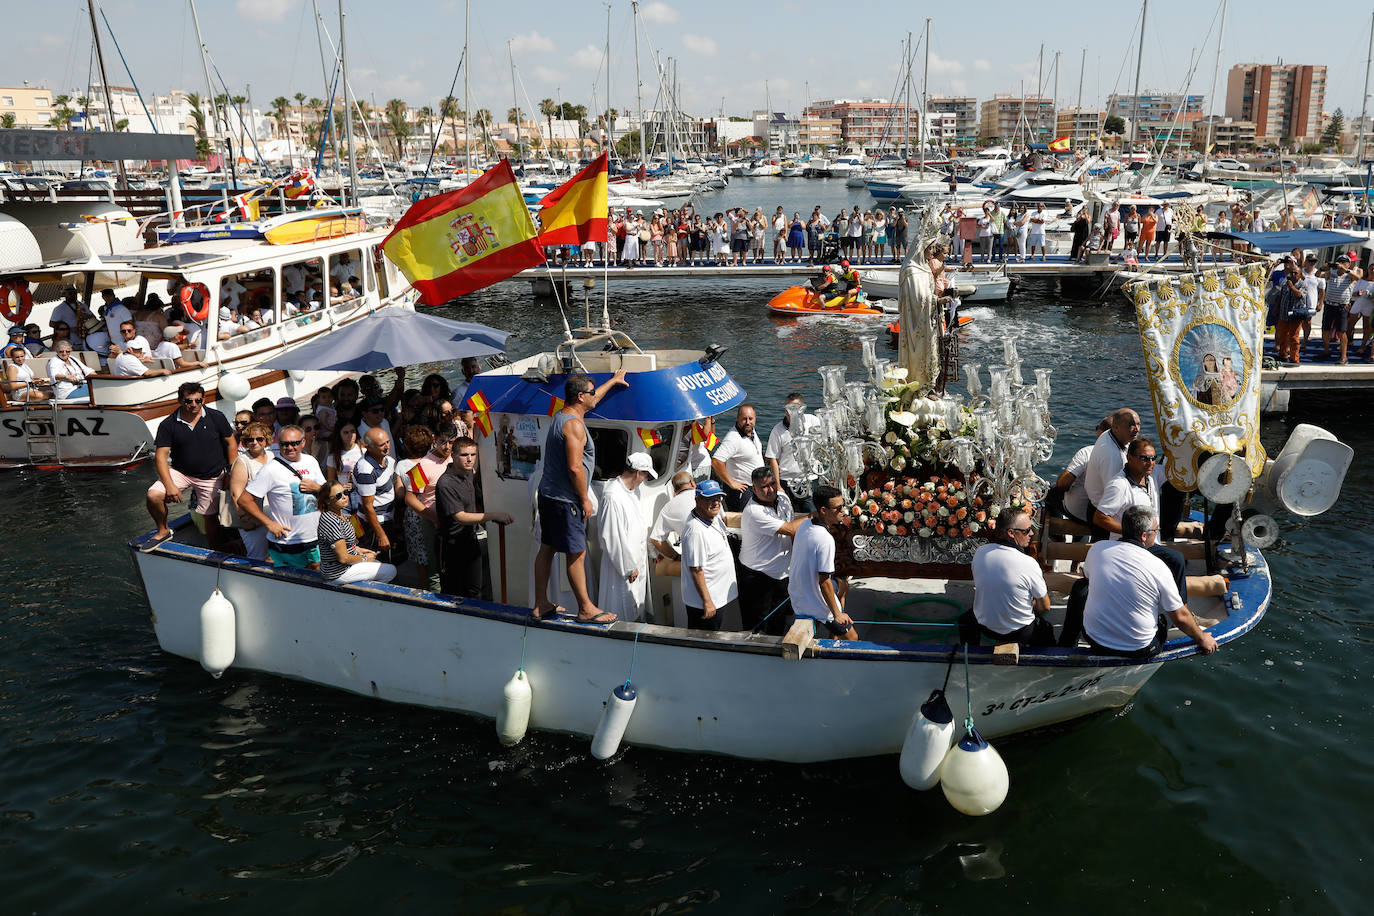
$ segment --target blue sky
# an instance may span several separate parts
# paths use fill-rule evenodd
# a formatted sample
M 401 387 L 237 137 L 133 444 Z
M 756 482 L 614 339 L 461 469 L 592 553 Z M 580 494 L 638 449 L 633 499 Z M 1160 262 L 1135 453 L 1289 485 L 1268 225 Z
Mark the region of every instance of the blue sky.
M 1056 9 L 1005 0 L 983 0 L 957 19 L 942 5 L 876 0 L 835 4 L 784 0 L 651 2 L 641 5 L 641 63 L 646 107 L 653 105 L 657 90 L 650 49 L 677 62 L 684 107 L 693 114 L 745 114 L 769 101 L 774 109 L 797 112 L 807 99 L 893 95 L 900 69 L 900 43 L 909 29 L 918 43 L 926 14 L 934 17 L 929 91 L 987 97 L 999 92 L 1035 91 L 1039 45 L 1045 43 L 1045 93 L 1051 93 L 1053 53 L 1061 50 L 1058 100 L 1072 106 L 1078 97 L 1081 55 L 1087 49 L 1082 81 L 1084 104 L 1100 103 L 1112 90 L 1129 92 L 1133 85 L 1139 5 L 1082 3 Z M 522 108 L 547 96 L 601 109 L 607 104 L 603 63 L 608 6 L 595 0 L 472 3 L 472 105 L 503 114 L 513 104 L 507 40 L 514 52 Z M 360 97 L 380 103 L 397 96 L 415 105 L 432 104 L 448 92 L 464 39 L 463 0 L 347 1 L 351 80 Z M 263 108 L 276 95 L 326 95 L 309 0 L 200 0 L 198 11 L 210 54 L 237 95 L 249 84 L 254 103 Z M 1327 109 L 1359 114 L 1369 28 L 1368 13 L 1351 11 L 1342 25 L 1323 15 L 1320 23 L 1275 0 L 1230 2 L 1217 95 L 1224 96 L 1226 68 L 1247 61 L 1327 64 Z M 0 85 L 45 84 L 56 91 L 85 83 L 91 51 L 87 13 L 77 0 L 17 4 L 5 14 L 12 38 L 0 63 Z M 205 91 L 186 0 L 108 0 L 102 6 L 143 92 Z M 1201 58 L 1189 91 L 1210 94 L 1220 0 L 1153 0 L 1147 28 L 1141 88 L 1181 90 L 1193 55 Z M 615 0 L 611 7 L 612 105 L 624 111 L 634 106 L 634 44 L 629 0 Z M 112 84 L 128 84 L 120 59 L 108 41 L 105 54 Z M 321 14 L 337 39 L 337 0 L 321 0 Z M 917 90 L 923 51 L 918 46 Z

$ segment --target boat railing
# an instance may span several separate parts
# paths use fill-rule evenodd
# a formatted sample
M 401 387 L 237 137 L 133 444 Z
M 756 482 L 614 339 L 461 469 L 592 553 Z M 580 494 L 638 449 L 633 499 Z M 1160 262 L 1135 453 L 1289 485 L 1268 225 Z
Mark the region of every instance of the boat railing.
M 571 361 L 585 372 L 584 357 L 590 355 L 587 351 L 596 346 L 600 346 L 601 351 L 621 351 L 630 349 L 638 355 L 644 352 L 626 333 L 612 329 L 589 329 L 585 335 L 563 341 L 557 347 L 556 354 L 561 361 Z

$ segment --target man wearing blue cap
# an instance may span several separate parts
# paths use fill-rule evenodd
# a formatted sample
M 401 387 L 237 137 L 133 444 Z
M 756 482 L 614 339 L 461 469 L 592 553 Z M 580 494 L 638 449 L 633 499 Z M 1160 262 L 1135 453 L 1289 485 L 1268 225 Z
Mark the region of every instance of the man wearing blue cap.
M 738 596 L 738 592 L 733 555 L 728 543 L 726 529 L 721 516 L 725 490 L 715 480 L 705 480 L 697 485 L 695 506 L 684 527 L 681 539 L 683 601 L 690 629 L 720 630 L 723 607 Z

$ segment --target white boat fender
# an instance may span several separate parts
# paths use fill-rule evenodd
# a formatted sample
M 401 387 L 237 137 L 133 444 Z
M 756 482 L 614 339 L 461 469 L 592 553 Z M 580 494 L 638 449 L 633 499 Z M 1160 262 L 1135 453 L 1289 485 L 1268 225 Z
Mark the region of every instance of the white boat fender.
M 968 723 L 966 733 L 948 752 L 941 769 L 940 780 L 945 797 L 955 809 L 967 815 L 982 816 L 995 811 L 1005 799 L 1009 789 L 1009 776 L 1005 763 L 995 749 L 983 739 L 972 725 Z
M 637 699 L 637 693 L 628 681 L 613 690 L 604 709 L 599 723 L 591 743 L 591 752 L 593 757 L 599 760 L 610 759 L 617 751 L 634 710 Z
M 526 672 L 520 667 L 504 686 L 502 701 L 497 714 L 496 725 L 498 736 L 504 746 L 513 746 L 519 743 L 527 733 L 532 700 L 532 691 Z
M 902 748 L 899 766 L 902 780 L 911 788 L 921 791 L 932 789 L 940 780 L 941 769 L 956 735 L 953 713 L 942 689 L 935 689 L 929 698 L 913 715 Z
M 205 670 L 217 679 L 232 665 L 236 652 L 236 627 L 234 607 L 217 586 L 200 609 L 201 645 L 200 661 Z
M 251 392 L 251 385 L 247 378 L 236 372 L 226 372 L 218 379 L 217 390 L 218 396 L 232 402 L 238 402 L 248 397 Z

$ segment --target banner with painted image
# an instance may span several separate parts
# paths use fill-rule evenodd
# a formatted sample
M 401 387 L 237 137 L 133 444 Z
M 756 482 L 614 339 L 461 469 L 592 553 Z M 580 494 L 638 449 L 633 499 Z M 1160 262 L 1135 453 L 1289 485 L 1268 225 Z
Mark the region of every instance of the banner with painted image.
M 1226 452 L 1241 453 L 1254 476 L 1262 470 L 1266 457 L 1259 438 L 1260 374 L 1265 314 L 1264 291 L 1269 275 L 1265 264 L 1254 264 L 1136 282 L 1128 285 L 1128 294 L 1135 305 L 1160 442 L 1167 457 L 1166 477 L 1178 490 L 1196 490 L 1198 465 L 1213 453 Z

